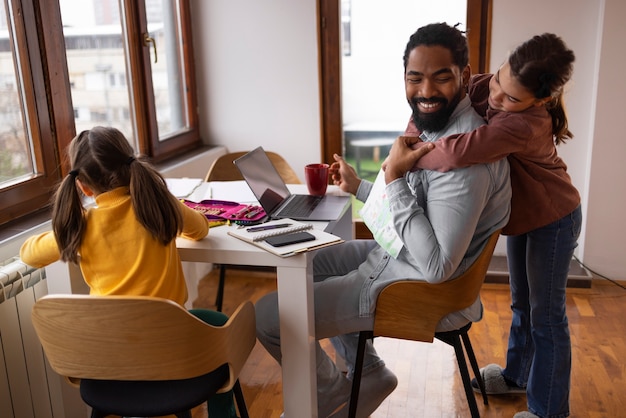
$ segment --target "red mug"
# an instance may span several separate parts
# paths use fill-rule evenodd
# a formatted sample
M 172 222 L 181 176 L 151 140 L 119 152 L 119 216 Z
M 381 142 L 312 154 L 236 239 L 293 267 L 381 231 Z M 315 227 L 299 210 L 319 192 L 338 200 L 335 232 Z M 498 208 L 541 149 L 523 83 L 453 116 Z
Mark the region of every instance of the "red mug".
M 305 166 L 305 178 L 308 189 L 310 195 L 315 195 L 320 196 L 325 195 L 327 189 L 329 174 L 329 165 L 324 163 L 315 163 L 313 164 L 309 164 Z

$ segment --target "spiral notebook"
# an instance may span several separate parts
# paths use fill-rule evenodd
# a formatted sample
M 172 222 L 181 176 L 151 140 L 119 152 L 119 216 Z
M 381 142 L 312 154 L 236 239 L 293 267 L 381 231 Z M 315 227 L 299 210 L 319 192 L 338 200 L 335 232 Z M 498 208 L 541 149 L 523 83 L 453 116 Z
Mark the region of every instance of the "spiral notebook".
M 250 239 L 254 242 L 262 241 L 271 237 L 285 235 L 293 233 L 312 229 L 314 225 L 285 220 L 284 220 L 280 222 L 270 222 L 257 226 L 245 228 L 245 232 L 250 235 Z M 277 228 L 275 229 L 269 229 L 271 228 Z
M 288 257 L 300 253 L 343 242 L 343 240 L 339 237 L 321 230 L 314 229 L 312 225 L 287 218 L 271 221 L 255 226 L 238 228 L 237 226 L 231 226 L 228 234 L 265 250 L 281 257 Z M 272 246 L 265 241 L 268 237 L 280 236 L 295 233 L 295 232 L 306 231 L 315 236 L 315 240 L 277 247 Z M 259 227 L 266 228 L 265 230 L 254 229 Z

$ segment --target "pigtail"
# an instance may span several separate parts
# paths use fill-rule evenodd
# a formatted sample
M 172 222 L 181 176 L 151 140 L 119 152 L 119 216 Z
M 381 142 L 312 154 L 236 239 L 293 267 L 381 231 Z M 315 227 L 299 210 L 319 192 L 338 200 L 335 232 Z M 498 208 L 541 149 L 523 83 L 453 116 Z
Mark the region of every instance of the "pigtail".
M 182 229 L 183 221 L 178 202 L 168 189 L 162 175 L 140 157 L 129 159 L 130 181 L 130 193 L 132 204 L 139 222 L 157 239 L 165 245 L 172 241 Z
M 78 252 L 82 242 L 83 233 L 86 225 L 85 214 L 81 196 L 75 184 L 77 173 L 74 171 L 65 177 L 55 193 L 52 214 L 52 227 L 60 252 L 60 260 L 67 262 L 78 263 Z
M 553 134 L 556 146 L 562 144 L 566 141 L 573 138 L 573 135 L 568 127 L 568 121 L 562 98 L 563 94 L 562 91 L 559 96 L 551 100 L 546 106 L 546 108 L 550 115 L 552 120 Z

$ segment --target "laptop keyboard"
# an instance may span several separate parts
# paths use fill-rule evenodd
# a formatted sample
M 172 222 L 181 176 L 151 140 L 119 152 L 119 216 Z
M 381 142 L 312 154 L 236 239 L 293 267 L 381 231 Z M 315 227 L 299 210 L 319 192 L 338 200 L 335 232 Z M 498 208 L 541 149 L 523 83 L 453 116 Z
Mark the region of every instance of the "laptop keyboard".
M 303 195 L 294 195 L 290 201 L 285 207 L 280 210 L 280 215 L 284 217 L 304 217 L 310 214 L 320 202 L 323 198 L 319 196 Z

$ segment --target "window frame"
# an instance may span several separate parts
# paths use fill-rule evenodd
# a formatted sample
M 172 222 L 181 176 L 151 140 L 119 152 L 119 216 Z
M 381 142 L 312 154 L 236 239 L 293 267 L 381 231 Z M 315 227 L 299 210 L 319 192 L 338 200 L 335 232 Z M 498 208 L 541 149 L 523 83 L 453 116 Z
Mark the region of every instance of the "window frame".
M 124 0 L 123 4 L 128 24 L 126 32 L 131 74 L 130 88 L 135 99 L 134 107 L 136 114 L 135 121 L 137 140 L 143 153 L 149 155 L 154 163 L 158 163 L 201 145 L 197 107 L 197 96 L 194 88 L 195 82 L 194 62 L 192 38 L 190 5 L 188 0 L 179 0 L 182 42 L 182 59 L 184 63 L 184 74 L 187 80 L 185 84 L 189 87 L 184 92 L 188 113 L 189 128 L 181 132 L 167 137 L 160 140 L 157 127 L 155 99 L 153 95 L 151 65 L 151 46 L 143 41 L 148 34 L 145 0 Z
M 48 205 L 54 186 L 59 179 L 59 155 L 57 145 L 63 131 L 53 129 L 63 117 L 62 109 L 67 106 L 67 93 L 58 94 L 63 84 L 63 75 L 51 71 L 52 77 L 47 78 L 43 68 L 54 64 L 56 38 L 41 24 L 41 17 L 51 6 L 46 2 L 40 3 L 41 10 L 34 9 L 34 2 L 25 0 L 13 0 L 5 4 L 13 9 L 10 14 L 15 18 L 13 23 L 15 40 L 12 44 L 17 47 L 19 60 L 20 71 L 16 73 L 20 76 L 23 107 L 27 121 L 27 135 L 31 141 L 34 162 L 38 168 L 44 170 L 35 173 L 27 179 L 0 189 L 0 224 L 4 224 L 26 214 L 33 213 Z M 53 113 L 54 108 L 59 113 Z
M 59 1 L 13 0 L 5 4 L 12 9 L 17 49 L 21 67 L 22 101 L 28 123 L 27 140 L 31 140 L 33 159 L 36 165 L 36 172 L 24 180 L 0 189 L 0 227 L 19 221 L 25 217 L 48 209 L 57 184 L 69 170 L 65 158 L 65 149 L 76 134 L 74 111 L 72 101 Z M 181 54 L 184 65 L 184 75 L 187 79 L 184 95 L 189 125 L 187 129 L 159 140 L 150 66 L 151 47 L 143 42 L 144 34 L 148 34 L 144 0 L 122 0 L 122 22 L 127 50 L 129 74 L 129 89 L 132 96 L 130 111 L 133 115 L 139 153 L 146 155 L 156 164 L 201 146 L 197 108 L 192 38 L 190 0 L 176 0 L 181 24 L 182 48 Z

